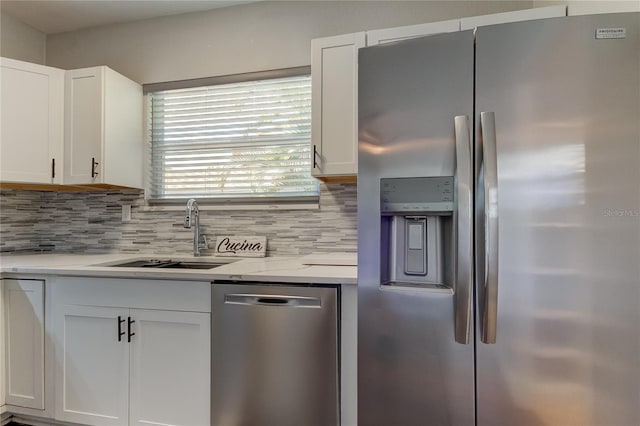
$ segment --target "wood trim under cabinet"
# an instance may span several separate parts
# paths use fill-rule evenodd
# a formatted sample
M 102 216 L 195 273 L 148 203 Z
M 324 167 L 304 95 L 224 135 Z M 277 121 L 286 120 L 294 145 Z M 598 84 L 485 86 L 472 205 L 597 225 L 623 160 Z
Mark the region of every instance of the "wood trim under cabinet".
M 357 181 L 357 176 L 314 176 L 318 179 L 327 184 L 346 183 L 356 183 Z
M 136 190 L 143 191 L 139 188 L 135 188 L 120 186 L 105 184 L 98 184 L 78 186 L 70 185 L 42 184 L 21 183 L 5 182 L 0 182 L 0 189 L 9 189 L 33 191 L 47 191 L 52 192 L 75 191 L 102 190 Z

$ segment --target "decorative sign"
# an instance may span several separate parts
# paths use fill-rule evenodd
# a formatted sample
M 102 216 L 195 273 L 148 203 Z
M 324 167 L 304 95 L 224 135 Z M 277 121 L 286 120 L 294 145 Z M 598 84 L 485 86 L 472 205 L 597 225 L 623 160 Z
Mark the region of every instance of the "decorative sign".
M 622 39 L 626 38 L 626 28 L 598 28 L 596 31 L 596 39 Z
M 216 237 L 215 252 L 216 256 L 233 257 L 265 257 L 267 241 L 266 237 L 259 237 L 251 236 L 247 237 L 243 236 L 220 236 Z

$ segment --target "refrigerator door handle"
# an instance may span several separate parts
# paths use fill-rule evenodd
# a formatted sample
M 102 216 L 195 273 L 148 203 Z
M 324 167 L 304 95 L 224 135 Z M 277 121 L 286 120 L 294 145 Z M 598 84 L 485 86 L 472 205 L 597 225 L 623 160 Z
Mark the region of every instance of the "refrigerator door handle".
M 497 156 L 495 122 L 495 114 L 491 112 L 481 112 L 480 117 L 484 178 L 485 247 L 484 295 L 482 317 L 481 341 L 486 344 L 492 344 L 496 342 L 497 326 L 498 280 L 498 228 L 499 222 L 497 184 Z
M 455 341 L 462 344 L 468 344 L 469 340 L 472 306 L 472 256 L 472 203 L 471 142 L 468 116 L 457 116 L 454 118 L 455 128 L 456 169 L 456 197 L 457 203 L 455 220 L 456 236 L 455 248 L 456 252 L 455 271 L 454 317 Z

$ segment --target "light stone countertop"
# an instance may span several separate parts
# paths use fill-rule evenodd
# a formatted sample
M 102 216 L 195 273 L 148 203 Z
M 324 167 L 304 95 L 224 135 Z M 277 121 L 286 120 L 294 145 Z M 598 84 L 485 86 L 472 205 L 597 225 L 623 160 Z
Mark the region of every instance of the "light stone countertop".
M 12 274 L 58 275 L 71 276 L 112 277 L 146 279 L 187 280 L 200 281 L 225 280 L 291 283 L 338 284 L 357 285 L 357 270 L 354 253 L 344 253 L 344 257 L 335 253 L 325 255 L 253 258 L 237 258 L 204 256 L 198 257 L 145 254 L 112 254 L 8 254 L 0 256 L 0 271 L 3 275 Z M 121 267 L 109 267 L 108 264 L 141 259 L 169 259 L 175 260 L 225 263 L 225 265 L 212 269 L 172 269 Z M 309 263 L 323 263 L 323 257 L 328 264 L 306 264 Z

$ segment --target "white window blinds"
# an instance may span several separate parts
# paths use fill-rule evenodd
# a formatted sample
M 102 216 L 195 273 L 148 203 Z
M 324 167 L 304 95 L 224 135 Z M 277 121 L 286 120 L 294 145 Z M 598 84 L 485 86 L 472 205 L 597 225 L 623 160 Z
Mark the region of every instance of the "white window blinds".
M 149 94 L 151 119 L 151 148 L 150 199 L 214 198 L 283 197 L 318 196 L 318 182 L 310 176 L 311 86 L 310 75 L 153 92 Z

